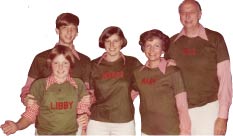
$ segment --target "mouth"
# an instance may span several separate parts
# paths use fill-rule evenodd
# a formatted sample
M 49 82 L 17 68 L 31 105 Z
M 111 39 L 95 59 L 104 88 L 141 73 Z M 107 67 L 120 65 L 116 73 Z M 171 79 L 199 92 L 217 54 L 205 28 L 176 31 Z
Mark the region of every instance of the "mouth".
M 64 71 L 57 71 L 57 74 L 64 74 L 66 72 Z
M 110 52 L 117 50 L 114 48 L 115 49 L 111 48 L 107 50 L 110 50 L 108 51 L 112 51 Z
M 154 57 L 152 56 L 156 56 L 156 54 L 153 54 L 149 53 L 148 55 Z
M 191 21 L 185 21 L 185 24 L 191 24 L 193 22 Z

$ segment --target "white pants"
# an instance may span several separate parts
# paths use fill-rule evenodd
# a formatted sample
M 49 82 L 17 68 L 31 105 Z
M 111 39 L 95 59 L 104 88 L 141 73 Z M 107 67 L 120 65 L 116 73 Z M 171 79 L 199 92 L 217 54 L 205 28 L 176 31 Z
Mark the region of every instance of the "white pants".
M 142 132 L 141 132 L 141 136 L 150 136 L 146 134 Z
M 98 121 L 92 120 L 90 120 L 87 127 L 87 135 L 135 135 L 135 124 L 134 120 L 126 123 L 111 123 Z
M 215 120 L 217 119 L 218 115 L 219 105 L 218 101 L 214 101 L 214 102 L 209 103 L 201 107 L 197 107 L 189 109 L 189 113 L 191 121 L 191 134 L 194 135 L 213 135 L 214 133 L 214 128 Z

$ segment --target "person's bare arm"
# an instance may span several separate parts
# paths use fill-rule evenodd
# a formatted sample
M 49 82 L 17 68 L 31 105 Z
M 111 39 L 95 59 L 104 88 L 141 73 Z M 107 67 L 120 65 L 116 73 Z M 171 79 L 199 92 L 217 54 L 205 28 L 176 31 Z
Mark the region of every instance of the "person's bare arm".
M 3 131 L 6 135 L 14 134 L 16 131 L 25 129 L 26 128 L 32 123 L 27 119 L 23 117 L 21 118 L 20 118 L 18 122 L 14 123 L 16 122 L 11 121 L 7 120 L 9 121 L 5 121 L 5 123 L 1 125 L 1 127 Z

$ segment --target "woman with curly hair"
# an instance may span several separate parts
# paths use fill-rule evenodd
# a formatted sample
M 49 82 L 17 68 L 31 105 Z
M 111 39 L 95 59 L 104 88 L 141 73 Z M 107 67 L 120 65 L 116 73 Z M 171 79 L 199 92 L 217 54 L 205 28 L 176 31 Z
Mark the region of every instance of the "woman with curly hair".
M 167 51 L 170 42 L 169 37 L 159 30 L 154 29 L 145 32 L 140 35 L 140 39 L 139 43 L 141 46 L 142 51 L 143 51 L 148 59 L 145 65 L 136 69 L 133 74 L 133 84 L 135 90 L 139 92 L 140 98 L 140 111 L 141 117 L 142 135 L 171 135 L 186 134 L 190 134 L 190 125 L 191 125 L 189 116 L 188 111 L 187 98 L 184 86 L 182 77 L 179 69 L 175 66 L 167 66 L 168 62 L 160 56 Z

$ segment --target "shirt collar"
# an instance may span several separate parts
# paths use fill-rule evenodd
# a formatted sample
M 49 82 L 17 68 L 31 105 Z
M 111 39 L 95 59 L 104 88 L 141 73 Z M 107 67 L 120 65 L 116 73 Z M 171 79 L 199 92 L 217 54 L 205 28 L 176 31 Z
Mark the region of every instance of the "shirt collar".
M 198 35 L 196 35 L 203 39 L 208 41 L 208 38 L 205 31 L 205 29 L 200 23 L 199 28 Z M 185 32 L 184 28 L 183 28 L 174 41 L 178 40 L 181 36 L 187 36 Z
M 75 46 L 73 44 L 70 48 L 72 52 L 72 53 L 76 59 L 77 58 L 79 61 L 80 59 L 78 52 L 75 50 Z M 55 43 L 57 44 L 55 46 L 59 45 L 59 43 Z
M 46 90 L 52 85 L 56 83 L 58 84 L 58 83 L 53 74 L 49 76 L 46 80 Z M 66 83 L 66 81 L 70 83 L 70 84 L 76 88 L 78 87 L 76 83 L 72 77 L 69 76 L 71 75 L 68 75 L 65 81 Z
M 164 74 L 165 74 L 167 65 L 167 61 L 163 58 L 160 58 L 160 62 L 158 66 L 158 69 Z M 140 69 L 140 71 L 144 69 L 146 67 L 150 68 L 148 66 L 149 64 L 148 60 L 145 65 L 141 67 L 143 68 Z
M 98 66 L 102 61 L 102 60 L 106 58 L 107 56 L 107 52 L 103 53 L 103 54 L 98 62 Z M 125 66 L 125 62 L 126 60 L 124 54 L 120 52 L 121 58 L 123 59 L 124 63 Z

